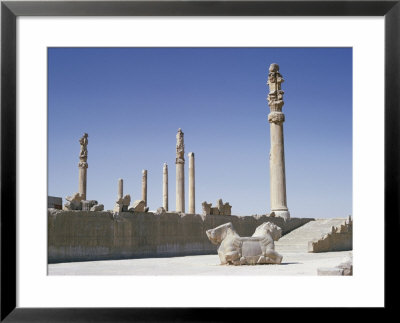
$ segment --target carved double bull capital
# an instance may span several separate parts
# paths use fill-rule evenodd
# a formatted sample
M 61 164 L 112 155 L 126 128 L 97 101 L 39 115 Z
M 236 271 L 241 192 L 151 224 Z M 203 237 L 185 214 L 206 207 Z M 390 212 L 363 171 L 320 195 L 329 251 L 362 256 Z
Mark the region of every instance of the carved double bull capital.
M 284 104 L 283 97 L 284 92 L 281 88 L 281 83 L 285 81 L 282 76 L 279 72 L 279 68 L 278 64 L 270 64 L 269 70 L 268 79 L 267 83 L 269 87 L 269 93 L 267 98 L 268 102 L 271 112 L 276 111 L 281 112 Z

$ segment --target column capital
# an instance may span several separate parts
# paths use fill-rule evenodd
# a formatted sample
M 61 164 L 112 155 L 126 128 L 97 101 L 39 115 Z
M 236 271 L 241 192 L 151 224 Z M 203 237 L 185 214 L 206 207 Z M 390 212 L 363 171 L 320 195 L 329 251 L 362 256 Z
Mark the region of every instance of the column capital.
M 282 124 L 285 120 L 285 116 L 282 112 L 272 111 L 272 112 L 268 114 L 268 119 L 269 123 Z
M 269 70 L 268 79 L 267 83 L 269 87 L 269 93 L 267 98 L 271 113 L 273 111 L 281 112 L 284 104 L 283 97 L 284 92 L 281 88 L 281 83 L 285 82 L 279 71 L 279 65 L 275 63 L 270 65 Z
M 79 162 L 78 167 L 81 168 L 88 168 L 88 163 L 86 162 L 81 162 L 83 161 Z
M 179 128 L 176 137 L 177 140 L 176 145 L 176 164 L 184 164 L 185 160 L 184 155 L 184 134 L 181 129 L 182 128 Z

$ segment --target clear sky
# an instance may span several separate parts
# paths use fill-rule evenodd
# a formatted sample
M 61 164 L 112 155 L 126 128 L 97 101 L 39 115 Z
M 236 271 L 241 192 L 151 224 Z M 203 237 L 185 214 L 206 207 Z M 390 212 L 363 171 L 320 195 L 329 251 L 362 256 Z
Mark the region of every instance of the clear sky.
M 232 215 L 266 214 L 270 212 L 269 163 L 270 138 L 267 117 L 269 109 L 266 99 L 268 92 L 267 80 L 268 68 L 271 63 L 278 63 L 283 79 L 285 124 L 284 128 L 287 200 L 291 217 L 345 217 L 352 213 L 352 48 L 48 48 L 48 195 L 64 197 L 78 191 L 79 139 L 85 132 L 89 133 L 87 198 L 96 200 L 108 209 L 113 209 L 118 189 L 118 178 L 124 178 L 124 194 L 130 194 L 133 201 L 141 198 L 141 174 L 143 169 L 148 169 L 148 205 L 152 211 L 162 206 L 162 168 L 165 161 L 169 168 L 169 210 L 175 210 L 175 150 L 177 129 L 182 127 L 185 144 L 185 185 L 186 211 L 188 207 L 188 152 L 195 152 L 196 186 L 196 212 L 201 214 L 201 201 L 214 202 L 219 198 L 232 205 Z

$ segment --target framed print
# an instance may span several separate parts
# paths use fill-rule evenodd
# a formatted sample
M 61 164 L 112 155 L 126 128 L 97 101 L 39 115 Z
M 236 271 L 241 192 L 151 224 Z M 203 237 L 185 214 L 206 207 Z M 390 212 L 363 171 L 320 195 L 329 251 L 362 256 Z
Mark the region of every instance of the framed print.
M 1 102 L 2 171 L 1 176 L 1 319 L 7 321 L 60 321 L 193 320 L 228 319 L 237 308 L 296 307 L 390 307 L 388 254 L 395 254 L 392 240 L 398 228 L 399 102 L 399 1 L 94 1 L 3 1 L 1 8 L 2 97 Z M 279 254 L 286 240 L 277 234 L 294 232 L 311 221 L 325 225 L 323 237 L 308 245 L 308 257 L 320 257 L 329 238 L 329 251 L 338 252 L 334 261 L 320 258 L 319 275 L 325 272 L 346 275 L 348 267 L 332 267 L 354 244 L 354 272 L 351 277 L 317 277 L 317 267 L 307 271 L 306 260 Z M 332 248 L 352 229 L 353 213 L 355 221 L 351 247 Z M 326 222 L 343 211 L 352 216 L 344 222 Z M 228 246 L 228 232 L 241 241 Z M 207 267 L 193 259 L 208 259 Z M 251 298 L 242 299 L 252 285 Z M 368 299 L 361 291 L 368 284 Z M 196 196 L 194 188 L 196 158 Z M 269 137 L 271 148 L 268 160 Z

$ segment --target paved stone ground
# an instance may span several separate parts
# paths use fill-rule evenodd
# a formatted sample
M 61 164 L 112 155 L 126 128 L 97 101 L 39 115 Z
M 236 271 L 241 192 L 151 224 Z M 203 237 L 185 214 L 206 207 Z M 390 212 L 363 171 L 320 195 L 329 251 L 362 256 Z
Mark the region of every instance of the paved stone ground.
M 221 266 L 218 255 L 208 255 L 179 257 L 163 258 L 153 258 L 83 262 L 52 264 L 48 266 L 48 274 L 51 275 L 317 275 L 317 269 L 321 267 L 333 267 L 338 265 L 349 254 L 349 250 L 340 252 L 316 253 L 291 253 L 283 254 L 283 260 L 281 265 L 228 266 Z
M 332 227 L 342 223 L 345 219 L 321 219 L 309 223 L 289 233 L 276 242 L 276 250 L 284 257 L 281 265 L 228 266 L 222 266 L 217 254 L 209 255 L 161 258 L 147 258 L 139 259 L 78 262 L 54 264 L 48 265 L 48 275 L 54 275 L 214 275 L 286 275 L 290 276 L 305 275 L 317 275 L 317 269 L 323 267 L 335 267 L 345 260 L 351 251 L 316 253 L 307 253 L 308 242 L 330 231 Z

